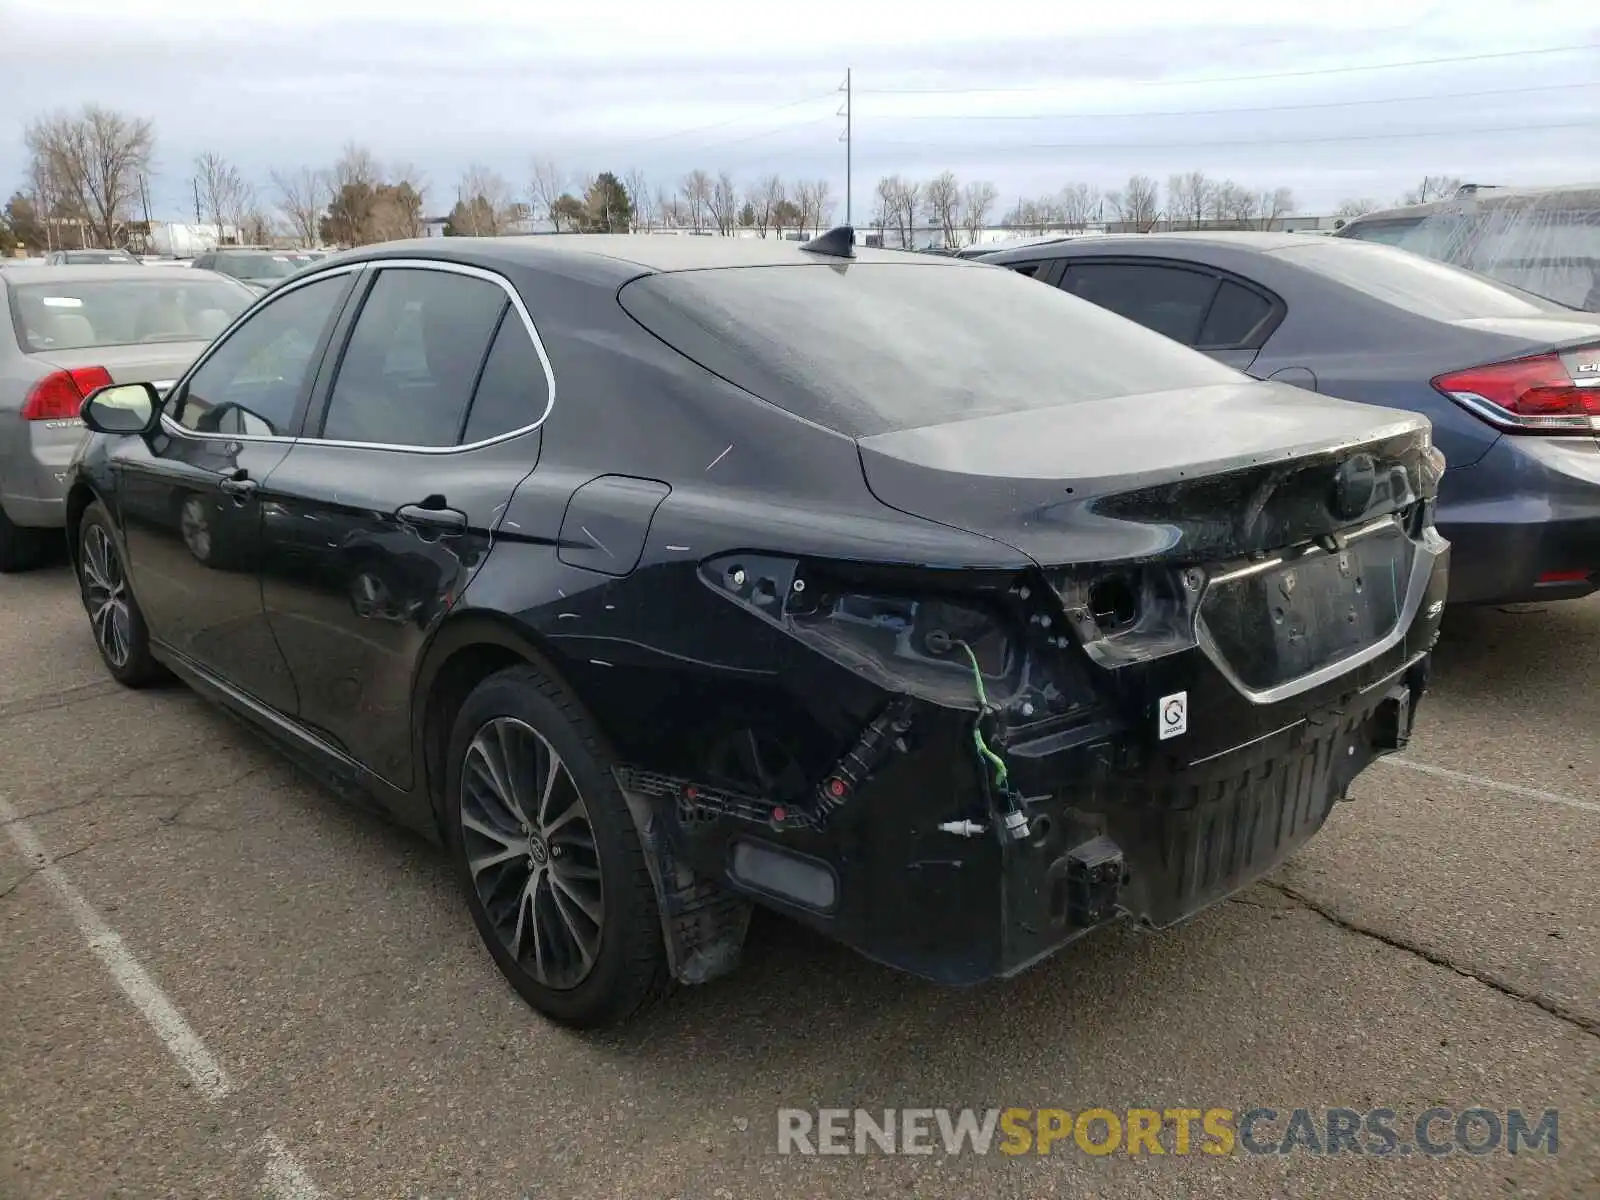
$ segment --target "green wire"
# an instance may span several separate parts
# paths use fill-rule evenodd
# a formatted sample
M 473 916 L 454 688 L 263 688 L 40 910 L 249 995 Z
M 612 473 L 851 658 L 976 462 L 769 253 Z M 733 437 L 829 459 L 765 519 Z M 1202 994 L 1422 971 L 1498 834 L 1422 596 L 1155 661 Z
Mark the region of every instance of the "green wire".
M 989 709 L 985 686 L 978 661 L 970 645 L 963 641 L 956 643 L 962 646 L 972 667 L 976 690 L 980 706 L 979 716 L 973 727 L 974 744 L 980 756 L 993 766 L 995 773 L 995 787 L 1005 789 L 1008 781 L 1008 769 L 1003 759 L 988 746 L 981 732 L 981 718 Z

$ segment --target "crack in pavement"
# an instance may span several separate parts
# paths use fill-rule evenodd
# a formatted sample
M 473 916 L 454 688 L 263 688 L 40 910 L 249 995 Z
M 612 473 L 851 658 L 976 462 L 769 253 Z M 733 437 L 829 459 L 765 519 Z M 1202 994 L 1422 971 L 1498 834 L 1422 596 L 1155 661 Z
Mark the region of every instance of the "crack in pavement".
M 0 721 L 69 706 L 125 690 L 113 680 L 100 680 L 55 691 L 20 698 L 0 704 Z
M 83 798 L 22 813 L 8 821 L 0 819 L 0 829 L 16 821 L 31 820 L 107 800 L 120 801 L 159 801 L 180 799 L 185 802 L 170 816 L 159 819 L 166 823 L 173 823 L 185 807 L 214 793 L 241 785 L 251 778 L 270 769 L 270 765 L 258 765 L 246 769 L 232 778 L 216 783 L 204 785 L 193 791 L 171 790 L 159 792 L 119 792 L 112 788 L 98 790 Z M 167 761 L 178 762 L 205 752 L 190 752 Z M 153 760 L 134 764 L 135 768 L 149 765 Z
M 61 862 L 85 851 L 98 844 L 98 838 L 72 850 L 52 856 L 49 862 L 33 864 L 20 876 L 0 892 L 0 900 L 7 898 L 18 890 L 23 884 L 47 868 L 51 862 Z M 9 822 L 0 822 L 0 826 L 13 823 Z
M 1373 939 L 1391 947 L 1411 954 L 1431 964 L 1445 968 L 1460 976 L 1476 981 L 1512 999 L 1531 1005 L 1593 1037 L 1600 1038 L 1600 1021 L 1574 1011 L 1559 1001 L 1521 988 L 1486 970 L 1459 964 L 1440 953 L 1346 917 L 1330 906 L 1318 901 L 1290 886 L 1273 880 L 1260 880 L 1261 884 L 1296 902 L 1329 922 L 1349 932 Z

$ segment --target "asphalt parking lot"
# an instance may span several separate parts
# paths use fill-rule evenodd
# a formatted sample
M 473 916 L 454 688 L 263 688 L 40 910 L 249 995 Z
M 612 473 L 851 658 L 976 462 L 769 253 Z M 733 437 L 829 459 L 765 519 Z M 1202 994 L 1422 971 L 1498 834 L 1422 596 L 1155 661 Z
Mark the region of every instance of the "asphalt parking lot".
M 639 1025 L 605 1037 L 571 1035 L 536 1018 L 502 982 L 479 944 L 441 853 L 329 798 L 236 725 L 181 688 L 128 694 L 104 678 L 66 567 L 0 582 L 0 905 L 0 1197 L 726 1197 L 806 1196 L 1573 1197 L 1600 1195 L 1600 726 L 1600 602 L 1452 614 L 1418 737 L 1402 760 L 1373 767 L 1318 837 L 1270 881 L 1165 934 L 1113 933 L 1073 947 L 1017 981 L 973 991 L 948 992 L 894 975 L 777 920 L 758 921 L 743 969 L 717 985 L 679 992 Z M 1560 1110 L 1557 1154 L 1089 1156 L 1063 1141 L 1050 1155 L 787 1157 L 776 1152 L 780 1107 L 1154 1107 Z

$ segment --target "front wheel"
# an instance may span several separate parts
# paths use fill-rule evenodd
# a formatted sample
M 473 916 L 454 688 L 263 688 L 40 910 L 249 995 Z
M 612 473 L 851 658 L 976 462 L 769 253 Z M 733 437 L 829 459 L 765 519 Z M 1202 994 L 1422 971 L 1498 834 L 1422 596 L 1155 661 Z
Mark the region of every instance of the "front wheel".
M 613 760 L 580 705 L 557 683 L 531 667 L 515 667 L 490 676 L 469 695 L 456 719 L 450 744 L 447 819 L 453 859 L 465 883 L 473 920 L 501 972 L 532 1007 L 558 1022 L 582 1029 L 618 1025 L 636 1014 L 664 990 L 667 974 L 659 912 L 651 879 L 630 812 L 612 774 Z
M 92 634 L 103 661 L 114 678 L 129 688 L 141 688 L 164 679 L 167 674 L 151 654 L 147 626 L 129 587 L 126 568 L 117 544 L 109 514 L 98 501 L 86 510 L 79 528 L 76 567 L 82 600 L 90 618 Z

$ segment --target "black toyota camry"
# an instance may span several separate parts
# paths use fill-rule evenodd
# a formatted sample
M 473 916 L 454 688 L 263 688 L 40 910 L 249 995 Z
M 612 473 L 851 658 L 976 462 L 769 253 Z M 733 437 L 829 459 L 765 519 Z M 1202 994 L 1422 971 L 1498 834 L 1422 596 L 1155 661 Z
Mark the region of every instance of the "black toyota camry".
M 1408 739 L 1445 599 L 1448 549 L 1432 525 L 1440 461 L 1424 418 L 1255 381 L 1105 310 L 992 265 L 856 249 L 847 228 L 811 241 L 573 236 L 394 243 L 332 257 L 257 300 L 162 397 L 145 385 L 110 386 L 84 401 L 89 437 L 72 472 L 68 529 L 91 629 L 110 673 L 131 687 L 173 674 L 246 718 L 342 792 L 446 844 L 484 941 L 507 978 L 537 1010 L 575 1026 L 619 1023 L 671 982 L 700 983 L 737 963 L 753 903 L 776 908 L 894 967 L 954 985 L 1013 974 L 1087 931 L 1123 918 L 1165 927 L 1256 879 L 1315 833 L 1365 765 Z

